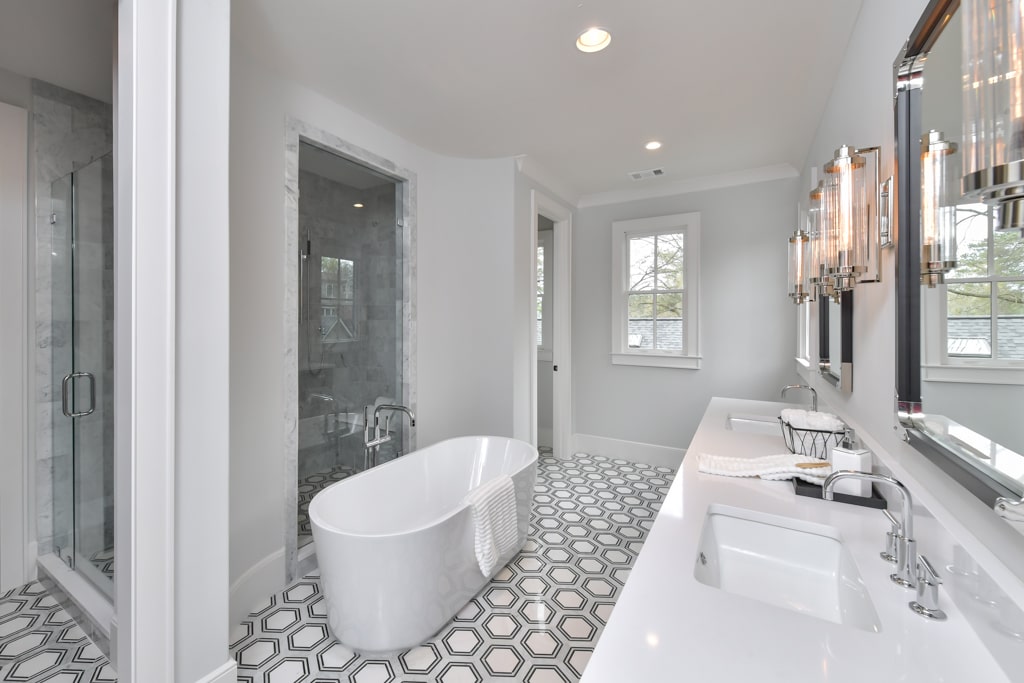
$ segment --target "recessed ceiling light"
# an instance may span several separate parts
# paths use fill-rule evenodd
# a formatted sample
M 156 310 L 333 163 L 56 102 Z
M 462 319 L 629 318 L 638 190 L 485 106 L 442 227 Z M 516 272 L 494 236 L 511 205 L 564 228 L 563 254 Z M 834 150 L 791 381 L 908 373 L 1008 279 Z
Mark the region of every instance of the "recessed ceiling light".
M 353 206 L 355 208 L 364 208 L 364 204 L 360 203 L 354 203 Z
M 662 147 L 662 143 L 653 139 L 652 141 L 646 143 L 645 146 L 646 149 L 651 151 L 659 149 Z
M 576 46 L 580 51 L 588 53 L 597 52 L 602 50 L 610 44 L 610 33 L 605 29 L 598 27 L 591 27 L 579 35 L 576 42 Z

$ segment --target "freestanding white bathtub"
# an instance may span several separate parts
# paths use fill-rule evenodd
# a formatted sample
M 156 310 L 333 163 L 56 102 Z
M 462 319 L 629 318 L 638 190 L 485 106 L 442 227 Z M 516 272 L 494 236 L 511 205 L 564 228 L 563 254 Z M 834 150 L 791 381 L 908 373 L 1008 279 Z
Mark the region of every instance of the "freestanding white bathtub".
M 538 450 L 524 442 L 503 437 L 480 436 L 455 438 L 419 450 L 331 485 L 314 497 L 308 509 L 332 634 L 343 644 L 358 652 L 382 653 L 411 648 L 426 641 L 439 630 L 491 579 L 481 573 L 475 554 L 473 515 L 463 499 L 470 490 L 503 473 L 512 477 L 515 487 L 520 544 L 496 565 L 495 575 L 521 548 L 526 539 L 537 468 Z

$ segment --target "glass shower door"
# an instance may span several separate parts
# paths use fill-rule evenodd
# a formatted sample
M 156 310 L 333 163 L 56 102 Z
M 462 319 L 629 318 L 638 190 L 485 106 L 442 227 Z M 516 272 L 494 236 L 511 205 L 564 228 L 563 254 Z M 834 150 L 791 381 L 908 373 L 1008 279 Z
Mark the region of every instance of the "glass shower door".
M 70 174 L 67 193 L 62 179 L 53 183 L 54 211 L 50 221 L 54 226 L 53 277 L 53 325 L 67 330 L 66 340 L 59 346 L 54 343 L 54 389 L 60 410 L 54 410 L 54 510 L 55 553 L 109 596 L 113 593 L 113 185 L 112 160 L 109 154 Z M 58 197 L 68 199 L 66 216 L 58 212 Z

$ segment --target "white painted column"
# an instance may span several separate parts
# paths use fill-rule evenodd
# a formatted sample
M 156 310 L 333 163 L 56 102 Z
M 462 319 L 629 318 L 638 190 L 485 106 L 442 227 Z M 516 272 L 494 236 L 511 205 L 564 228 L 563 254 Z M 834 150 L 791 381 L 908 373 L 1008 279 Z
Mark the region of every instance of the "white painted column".
M 181 683 L 197 681 L 235 681 L 237 677 L 229 650 L 229 445 L 229 202 L 230 0 L 178 0 L 177 253 L 176 397 L 175 542 L 175 680 Z
M 174 681 L 174 443 L 175 226 L 175 99 L 176 9 L 174 0 L 121 0 L 118 5 L 118 37 L 115 100 L 115 347 L 115 465 L 116 633 L 112 635 L 112 653 L 121 683 L 170 683 Z
M 0 103 L 0 205 L 0 293 L 0 384 L 0 473 L 0 593 L 26 581 L 27 529 L 26 503 L 28 496 L 27 461 L 27 370 L 28 366 L 27 271 L 27 112 L 23 108 Z
M 117 553 L 115 663 L 122 683 L 178 683 L 235 681 L 235 666 L 228 653 L 227 582 L 228 478 L 228 133 L 230 0 L 123 0 L 119 1 L 115 141 L 117 191 L 115 299 L 116 447 L 116 549 Z

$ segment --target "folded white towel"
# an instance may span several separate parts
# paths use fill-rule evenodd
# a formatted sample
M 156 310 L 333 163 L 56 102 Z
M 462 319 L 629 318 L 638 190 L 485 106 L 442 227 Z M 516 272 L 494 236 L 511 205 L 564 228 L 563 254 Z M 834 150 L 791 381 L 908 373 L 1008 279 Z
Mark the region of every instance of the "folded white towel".
M 475 528 L 475 551 L 481 572 L 485 577 L 489 577 L 500 562 L 507 563 L 513 553 L 519 546 L 519 541 L 514 481 L 507 475 L 503 475 L 484 483 L 467 494 L 464 501 L 470 506 Z
M 796 429 L 812 429 L 821 431 L 840 432 L 844 431 L 846 426 L 836 415 L 824 412 L 810 411 L 799 409 L 783 409 L 780 414 L 783 420 Z
M 745 477 L 758 477 L 769 480 L 780 480 L 798 478 L 820 486 L 832 471 L 831 465 L 825 461 L 798 454 L 787 454 L 766 456 L 754 458 L 728 457 L 702 453 L 698 455 L 698 469 L 702 472 L 724 476 Z M 817 465 L 812 468 L 797 467 L 800 463 Z

